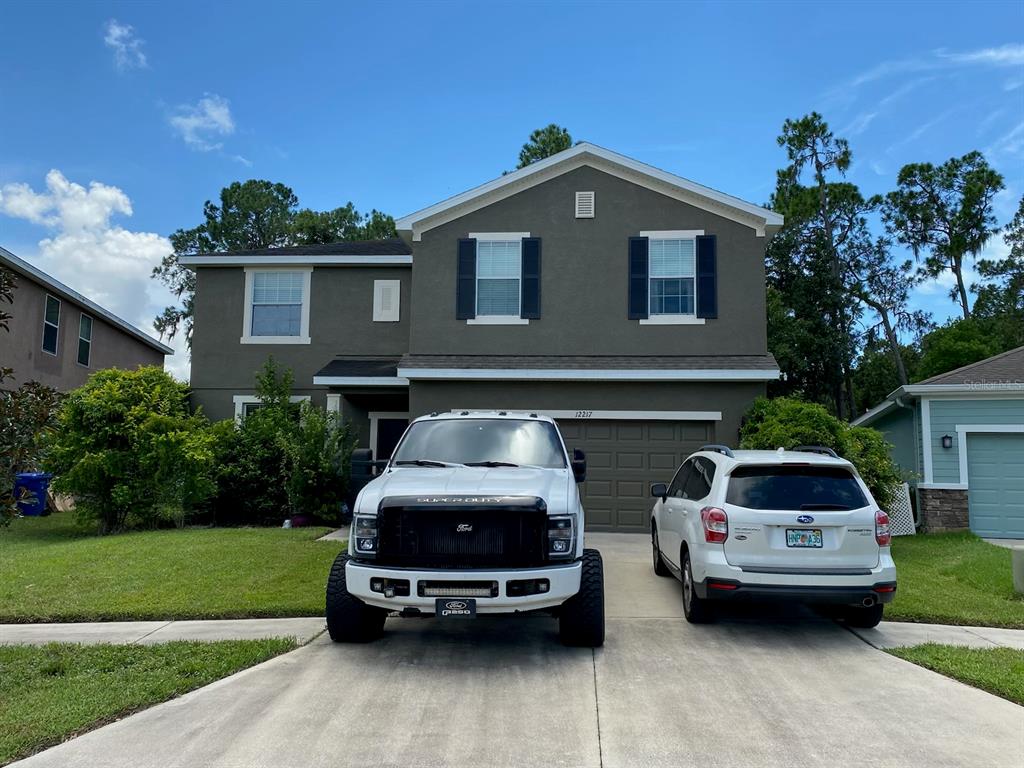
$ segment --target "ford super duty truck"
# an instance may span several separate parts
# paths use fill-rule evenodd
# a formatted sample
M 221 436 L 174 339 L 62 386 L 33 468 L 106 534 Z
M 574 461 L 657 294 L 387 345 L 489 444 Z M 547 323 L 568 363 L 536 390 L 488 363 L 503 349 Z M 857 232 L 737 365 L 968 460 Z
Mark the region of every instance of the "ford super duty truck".
M 582 452 L 568 453 L 554 420 L 535 413 L 466 412 L 434 413 L 412 421 L 380 475 L 360 490 L 355 502 L 348 549 L 333 564 L 327 585 L 326 616 L 329 633 L 335 642 L 369 642 L 382 634 L 387 616 L 432 616 L 442 620 L 466 619 L 481 614 L 507 614 L 546 611 L 558 618 L 561 641 L 568 645 L 594 647 L 604 644 L 603 563 L 599 551 L 584 548 L 584 513 L 576 484 L 585 480 L 586 462 Z

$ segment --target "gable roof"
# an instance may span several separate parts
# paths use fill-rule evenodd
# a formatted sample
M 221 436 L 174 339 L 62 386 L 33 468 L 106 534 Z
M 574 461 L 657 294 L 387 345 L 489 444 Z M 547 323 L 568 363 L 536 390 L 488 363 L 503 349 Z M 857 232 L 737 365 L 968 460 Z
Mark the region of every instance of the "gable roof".
M 115 327 L 165 355 L 174 355 L 174 349 L 156 340 L 140 329 L 126 321 L 77 292 L 0 246 L 0 264 L 4 265 L 16 273 L 42 285 L 52 293 L 85 308 Z
M 1015 382 L 1024 382 L 1024 345 L 1000 354 L 924 380 L 914 386 L 946 384 L 1005 384 Z
M 702 209 L 749 226 L 760 236 L 771 235 L 782 226 L 784 219 L 780 214 L 659 169 L 590 143 L 582 142 L 575 146 L 489 182 L 403 217 L 396 221 L 397 231 L 411 233 L 413 241 L 419 241 L 423 233 L 447 222 L 583 166 L 589 166 Z

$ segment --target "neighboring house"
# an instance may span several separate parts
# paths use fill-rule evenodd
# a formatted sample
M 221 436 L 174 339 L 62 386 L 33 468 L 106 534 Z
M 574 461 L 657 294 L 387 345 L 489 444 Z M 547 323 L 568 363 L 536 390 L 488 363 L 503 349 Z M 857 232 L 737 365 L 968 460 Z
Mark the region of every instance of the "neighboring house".
M 914 475 L 919 520 L 929 531 L 969 528 L 980 536 L 1000 538 L 1024 538 L 1024 346 L 896 390 L 888 398 L 853 423 L 879 429 L 893 446 L 892 457 L 906 473 Z
M 295 372 L 295 394 L 338 410 L 358 427 L 361 444 L 387 459 L 411 416 L 454 409 L 521 409 L 557 417 L 569 447 L 587 451 L 590 471 L 583 492 L 589 523 L 595 528 L 642 531 L 648 523 L 650 482 L 669 480 L 684 456 L 708 442 L 736 443 L 741 416 L 780 371 L 767 349 L 764 260 L 765 241 L 783 224 L 781 215 L 600 148 L 584 143 L 398 220 L 399 240 L 185 256 L 179 261 L 197 270 L 192 363 L 193 402 L 213 418 L 241 417 L 255 405 L 252 379 L 269 354 Z
M 83 384 L 92 372 L 105 368 L 133 369 L 141 365 L 163 365 L 165 355 L 173 354 L 173 350 L 134 326 L 1 247 L 0 266 L 14 273 L 17 279 L 12 306 L 2 308 L 13 316 L 9 323 L 9 332 L 0 331 L 0 366 L 14 369 L 14 377 L 5 381 L 2 386 L 9 387 L 33 380 L 61 391 L 69 391 Z

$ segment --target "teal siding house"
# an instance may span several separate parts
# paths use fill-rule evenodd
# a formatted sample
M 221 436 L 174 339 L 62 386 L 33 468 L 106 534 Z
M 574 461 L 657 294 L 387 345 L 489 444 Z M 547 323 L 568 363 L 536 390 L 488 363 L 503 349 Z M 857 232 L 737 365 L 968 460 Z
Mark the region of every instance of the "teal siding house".
M 908 476 L 916 498 L 918 521 L 929 531 L 969 529 L 983 537 L 1024 539 L 1024 346 L 988 359 L 900 388 L 853 423 L 879 429 L 893 446 L 892 457 Z

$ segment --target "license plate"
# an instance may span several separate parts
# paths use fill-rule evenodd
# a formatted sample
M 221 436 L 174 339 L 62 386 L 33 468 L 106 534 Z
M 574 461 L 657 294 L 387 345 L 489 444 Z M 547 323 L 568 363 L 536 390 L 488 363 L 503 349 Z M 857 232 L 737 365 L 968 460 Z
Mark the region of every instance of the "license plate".
M 438 618 L 448 619 L 455 618 L 473 618 L 476 614 L 476 600 L 472 598 L 437 598 L 435 602 L 435 611 Z
M 787 547 L 796 548 L 822 548 L 823 544 L 822 533 L 821 529 L 786 529 L 786 543 Z

